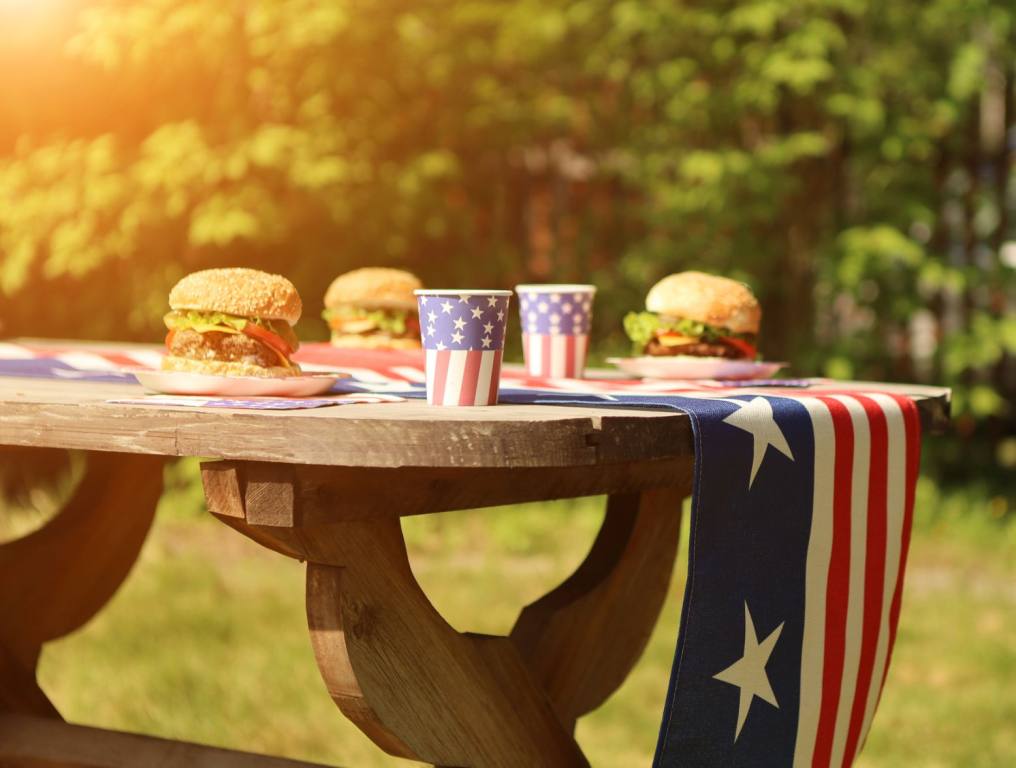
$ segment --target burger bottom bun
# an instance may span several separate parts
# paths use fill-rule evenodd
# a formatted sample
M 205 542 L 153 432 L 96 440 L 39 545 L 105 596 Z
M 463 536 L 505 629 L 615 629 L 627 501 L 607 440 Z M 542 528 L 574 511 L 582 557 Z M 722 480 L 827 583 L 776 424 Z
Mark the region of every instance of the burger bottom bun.
M 416 338 L 394 338 L 384 334 L 342 334 L 334 333 L 331 339 L 331 344 L 336 347 L 343 348 L 378 349 L 394 349 L 409 350 L 421 348 L 421 341 Z
M 286 377 L 300 374 L 299 366 L 294 363 L 292 369 L 281 366 L 265 367 L 253 364 L 238 362 L 228 362 L 213 360 L 198 360 L 170 355 L 163 357 L 161 366 L 163 370 L 198 374 L 224 376 L 241 376 L 266 378 L 277 377 Z

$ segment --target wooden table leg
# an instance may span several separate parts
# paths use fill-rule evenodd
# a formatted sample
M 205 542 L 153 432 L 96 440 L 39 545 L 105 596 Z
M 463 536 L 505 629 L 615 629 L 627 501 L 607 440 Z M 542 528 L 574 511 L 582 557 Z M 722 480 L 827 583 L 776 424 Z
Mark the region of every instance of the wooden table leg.
M 665 601 L 679 542 L 683 489 L 670 487 L 634 494 L 609 496 L 605 520 L 591 551 L 572 576 L 554 590 L 523 609 L 510 637 L 548 694 L 562 722 L 571 730 L 577 718 L 601 705 L 627 677 L 643 651 Z
M 387 752 L 444 766 L 500 767 L 589 765 L 571 734 L 577 717 L 598 705 L 623 681 L 643 649 L 663 603 L 677 548 L 684 484 L 611 497 L 603 527 L 587 559 L 570 579 L 523 611 L 510 638 L 458 633 L 438 614 L 412 575 L 399 521 L 389 510 L 366 513 L 361 504 L 371 491 L 363 488 L 352 520 L 336 510 L 323 509 L 336 499 L 319 481 L 303 483 L 301 469 L 219 463 L 205 465 L 203 472 L 209 508 L 223 521 L 266 546 L 307 561 L 307 610 L 313 648 L 328 691 L 345 714 Z
M 59 717 L 35 681 L 35 668 L 42 644 L 80 628 L 105 605 L 125 579 L 138 554 L 149 529 L 162 488 L 162 457 L 92 452 L 88 458 L 87 473 L 61 512 L 43 527 L 25 537 L 0 545 L 0 711 Z

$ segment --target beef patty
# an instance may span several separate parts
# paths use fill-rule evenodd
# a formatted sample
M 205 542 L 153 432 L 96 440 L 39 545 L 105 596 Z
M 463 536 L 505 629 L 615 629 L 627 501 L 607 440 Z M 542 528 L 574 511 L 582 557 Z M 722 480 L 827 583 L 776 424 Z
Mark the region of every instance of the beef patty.
M 174 334 L 169 347 L 169 354 L 196 360 L 216 360 L 226 362 L 239 362 L 267 367 L 278 366 L 280 362 L 276 353 L 256 340 L 243 334 L 233 334 L 218 332 L 200 333 L 191 329 L 179 330 Z
M 737 359 L 746 357 L 741 351 L 722 343 L 707 343 L 701 342 L 671 346 L 664 345 L 654 338 L 646 345 L 645 354 L 653 356 L 670 356 L 683 355 Z

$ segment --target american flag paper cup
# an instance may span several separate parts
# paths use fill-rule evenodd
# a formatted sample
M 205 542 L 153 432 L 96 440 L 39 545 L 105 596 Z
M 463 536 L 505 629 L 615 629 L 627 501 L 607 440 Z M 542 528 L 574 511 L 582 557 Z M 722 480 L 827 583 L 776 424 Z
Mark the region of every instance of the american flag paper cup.
M 523 343 L 525 363 L 529 375 L 538 377 L 561 378 L 582 378 L 586 364 L 593 300 L 596 289 L 593 285 L 571 285 L 543 284 L 515 286 L 520 300 L 520 315 L 523 332 Z
M 428 403 L 432 405 L 459 406 L 496 405 L 511 290 L 464 290 L 417 290 L 422 342 L 426 356 L 426 382 Z

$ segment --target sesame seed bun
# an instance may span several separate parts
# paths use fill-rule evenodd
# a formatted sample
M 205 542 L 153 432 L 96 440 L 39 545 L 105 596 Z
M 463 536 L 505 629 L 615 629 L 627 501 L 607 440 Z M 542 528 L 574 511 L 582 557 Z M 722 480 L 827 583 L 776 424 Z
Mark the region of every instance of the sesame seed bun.
M 401 349 L 408 350 L 421 348 L 421 342 L 419 338 L 394 338 L 386 334 L 342 334 L 334 333 L 331 339 L 331 344 L 336 347 L 343 348 L 378 349 Z
M 324 301 L 326 307 L 331 308 L 341 305 L 353 305 L 367 309 L 395 309 L 415 311 L 418 305 L 413 291 L 422 288 L 420 280 L 410 272 L 396 269 L 367 267 L 354 270 L 338 276 L 331 284 L 326 293 Z
M 761 311 L 757 300 L 747 286 L 740 282 L 695 271 L 688 271 L 668 276 L 653 286 L 647 295 L 646 308 L 651 312 L 676 318 L 688 319 L 728 329 L 734 333 L 758 334 Z
M 271 320 L 282 320 L 292 325 L 296 324 L 302 312 L 302 302 L 296 289 L 290 281 L 283 277 L 252 269 L 240 268 L 224 268 L 199 271 L 186 276 L 175 285 L 169 296 L 170 307 L 174 310 L 192 310 L 210 312 L 221 312 L 242 317 L 254 317 Z
M 253 364 L 238 362 L 230 362 L 214 360 L 199 360 L 170 355 L 163 356 L 161 366 L 163 370 L 222 376 L 280 377 L 300 375 L 300 367 L 294 363 L 292 369 L 281 366 L 265 367 Z

